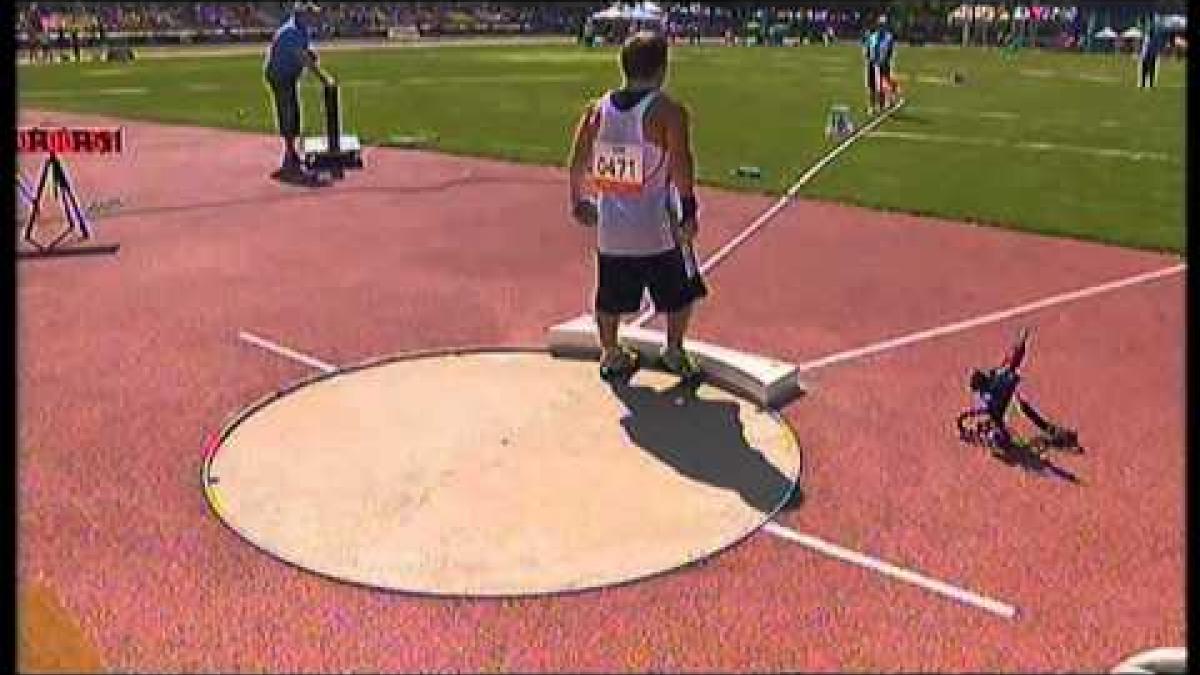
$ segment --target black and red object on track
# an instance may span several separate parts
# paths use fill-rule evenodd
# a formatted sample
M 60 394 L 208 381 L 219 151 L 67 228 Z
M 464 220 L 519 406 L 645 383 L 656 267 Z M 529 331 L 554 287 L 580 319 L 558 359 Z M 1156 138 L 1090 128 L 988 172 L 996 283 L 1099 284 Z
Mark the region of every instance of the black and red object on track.
M 323 92 L 323 101 L 325 113 L 326 133 L 324 137 L 312 137 L 304 139 L 304 164 L 308 170 L 318 175 L 327 173 L 334 179 L 344 179 L 345 169 L 362 169 L 361 145 L 357 136 L 352 134 L 343 135 L 341 129 L 340 89 L 336 84 L 325 84 Z

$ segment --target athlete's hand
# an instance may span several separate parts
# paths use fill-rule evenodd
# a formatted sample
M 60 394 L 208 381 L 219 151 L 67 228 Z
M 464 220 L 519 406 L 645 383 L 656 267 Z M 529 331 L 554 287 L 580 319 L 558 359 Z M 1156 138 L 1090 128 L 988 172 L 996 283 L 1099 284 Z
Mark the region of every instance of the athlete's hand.
M 572 215 L 579 224 L 586 227 L 592 227 L 596 225 L 598 221 L 598 212 L 596 204 L 590 200 L 586 199 L 577 199 L 573 205 Z

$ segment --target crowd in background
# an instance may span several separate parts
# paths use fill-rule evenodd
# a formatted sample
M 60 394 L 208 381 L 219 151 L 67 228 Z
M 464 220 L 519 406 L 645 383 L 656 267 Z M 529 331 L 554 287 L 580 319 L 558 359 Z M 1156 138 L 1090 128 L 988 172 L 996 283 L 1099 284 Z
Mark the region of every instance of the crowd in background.
M 27 2 L 18 4 L 16 27 L 18 48 L 32 60 L 80 59 L 82 50 L 102 49 L 115 39 L 119 44 L 177 43 L 187 41 L 263 40 L 270 36 L 288 14 L 293 2 Z M 589 14 L 603 7 L 602 2 L 546 3 L 420 2 L 325 2 L 314 30 L 317 39 L 348 37 L 385 37 L 392 28 L 409 28 L 422 37 L 452 34 L 504 33 L 509 34 L 538 33 L 572 34 Z
M 114 37 L 132 44 L 192 41 L 265 40 L 290 11 L 290 2 L 18 2 L 16 24 L 18 47 L 32 59 L 79 58 L 82 49 L 102 48 Z M 826 42 L 859 38 L 866 18 L 876 16 L 885 5 L 896 37 L 913 44 L 960 41 L 963 21 L 955 22 L 950 10 L 958 3 L 928 2 L 831 3 L 829 7 L 789 7 L 782 4 L 661 2 L 666 15 L 662 27 L 675 42 L 720 38 L 728 44 L 782 45 L 787 40 L 794 42 Z M 617 24 L 593 24 L 587 18 L 609 2 L 520 3 L 488 2 L 326 2 L 315 30 L 317 39 L 352 37 L 386 37 L 391 29 L 405 28 L 420 36 L 479 34 L 572 34 L 589 45 L 599 40 L 618 43 L 634 26 Z M 1100 4 L 1090 8 L 1031 7 L 1052 11 L 1038 17 L 1032 34 L 1027 23 L 1018 31 L 1013 23 L 973 21 L 968 28 L 972 44 L 1003 45 L 1019 39 L 1023 44 L 1071 49 L 1087 48 L 1086 37 L 1095 22 L 1095 11 L 1104 12 L 1104 21 L 1127 22 L 1127 17 L 1111 16 L 1118 6 Z M 1136 13 L 1143 10 L 1123 2 L 1124 11 Z
M 276 28 L 289 10 L 291 2 L 27 2 L 18 4 L 17 31 L 23 33 L 54 32 L 58 30 L 91 30 L 102 26 L 107 32 L 229 28 Z M 322 9 L 320 22 L 323 27 L 384 29 L 397 26 L 455 24 L 471 25 L 514 24 L 529 30 L 558 29 L 568 32 L 588 14 L 603 7 L 603 3 L 548 3 L 392 2 L 327 2 Z

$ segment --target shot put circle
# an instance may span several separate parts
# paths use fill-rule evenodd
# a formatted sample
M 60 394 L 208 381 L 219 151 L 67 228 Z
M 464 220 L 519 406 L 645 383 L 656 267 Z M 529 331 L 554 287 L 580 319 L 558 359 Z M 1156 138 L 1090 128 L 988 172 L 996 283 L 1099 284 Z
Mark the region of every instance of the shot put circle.
M 207 449 L 201 484 L 212 509 L 225 524 L 256 547 L 295 566 L 345 582 L 422 594 L 464 596 L 521 596 L 585 590 L 642 579 L 701 560 L 737 543 L 771 518 L 790 498 L 801 470 L 801 452 L 781 415 L 705 383 L 688 389 L 667 373 L 642 369 L 626 384 L 608 385 L 599 379 L 595 362 L 559 359 L 532 349 L 489 349 L 400 355 L 310 378 L 262 400 L 238 414 Z

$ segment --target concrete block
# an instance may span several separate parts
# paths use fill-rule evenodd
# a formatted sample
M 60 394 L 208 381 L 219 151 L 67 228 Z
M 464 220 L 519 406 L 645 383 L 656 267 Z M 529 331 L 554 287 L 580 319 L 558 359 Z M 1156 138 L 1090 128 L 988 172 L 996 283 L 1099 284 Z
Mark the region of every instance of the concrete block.
M 707 378 L 715 384 L 732 390 L 763 406 L 776 408 L 806 391 L 807 387 L 799 380 L 798 370 L 795 365 L 701 341 L 685 339 L 685 347 L 696 359 Z M 591 359 L 599 358 L 600 350 L 594 318 L 588 314 L 549 328 L 547 340 L 550 352 L 557 357 Z M 622 341 L 639 352 L 645 365 L 653 366 L 666 342 L 665 332 L 638 327 L 622 326 L 619 334 Z

